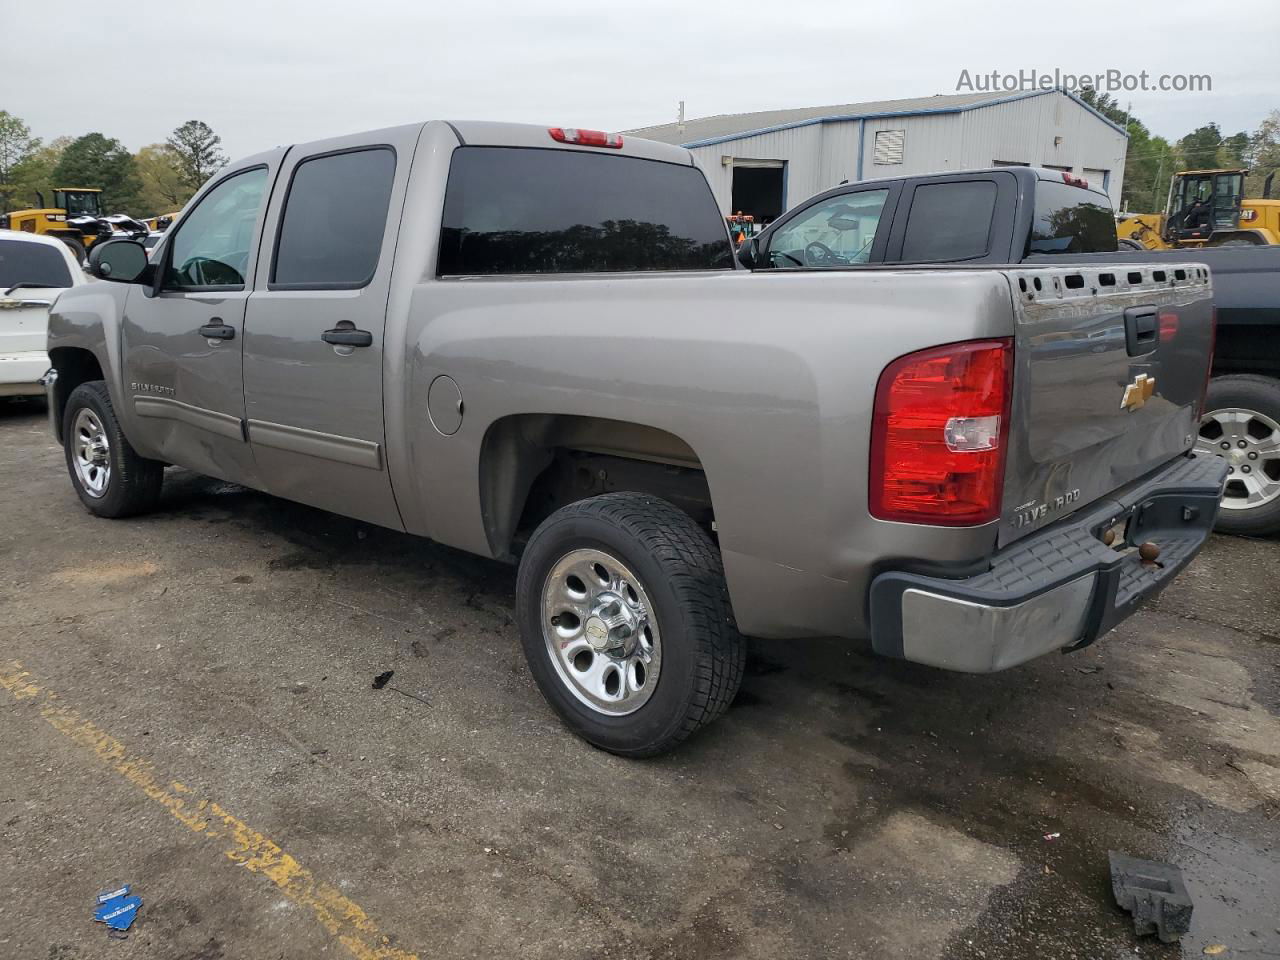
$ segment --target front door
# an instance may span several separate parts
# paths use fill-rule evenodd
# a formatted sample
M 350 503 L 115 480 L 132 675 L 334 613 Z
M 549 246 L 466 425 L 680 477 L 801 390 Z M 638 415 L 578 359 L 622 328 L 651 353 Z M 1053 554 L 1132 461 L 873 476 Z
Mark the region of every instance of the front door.
M 294 147 L 280 176 L 287 189 L 277 190 L 268 210 L 265 235 L 275 239 L 259 255 L 258 276 L 245 321 L 245 397 L 249 441 L 267 490 L 276 495 L 396 529 L 403 529 L 390 484 L 383 425 L 383 335 L 394 249 L 408 173 L 420 125 Z
M 156 264 L 161 276 L 157 287 L 132 286 L 128 292 L 122 326 L 124 390 L 138 432 L 139 446 L 147 455 L 220 478 L 257 485 L 244 427 L 242 351 L 246 303 L 251 291 L 266 198 L 279 157 L 228 173 L 208 189 L 165 239 Z

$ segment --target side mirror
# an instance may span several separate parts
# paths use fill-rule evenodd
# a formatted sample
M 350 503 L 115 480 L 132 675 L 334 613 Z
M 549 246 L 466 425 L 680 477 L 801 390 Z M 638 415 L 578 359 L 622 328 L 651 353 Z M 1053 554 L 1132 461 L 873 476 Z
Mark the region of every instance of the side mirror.
M 737 258 L 740 264 L 749 269 L 753 269 L 757 266 L 760 253 L 759 240 L 757 237 L 746 240 L 738 247 L 737 254 Z
M 89 254 L 89 270 L 96 277 L 103 280 L 126 283 L 138 282 L 149 265 L 147 249 L 141 244 L 132 240 L 119 239 L 94 243 Z

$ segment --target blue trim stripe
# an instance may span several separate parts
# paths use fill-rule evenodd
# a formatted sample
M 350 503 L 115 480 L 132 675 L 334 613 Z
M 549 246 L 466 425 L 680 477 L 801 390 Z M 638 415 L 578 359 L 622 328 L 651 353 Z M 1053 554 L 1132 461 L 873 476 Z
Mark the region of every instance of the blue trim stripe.
M 687 142 L 679 144 L 687 149 L 709 146 L 785 130 L 825 123 L 874 120 L 918 116 L 956 114 L 1055 93 L 1062 93 L 1109 126 L 1128 137 L 1127 131 L 1103 115 L 1072 93 L 1057 89 L 1045 91 L 1030 91 L 966 105 L 898 111 L 816 117 L 754 129 L 733 134 Z

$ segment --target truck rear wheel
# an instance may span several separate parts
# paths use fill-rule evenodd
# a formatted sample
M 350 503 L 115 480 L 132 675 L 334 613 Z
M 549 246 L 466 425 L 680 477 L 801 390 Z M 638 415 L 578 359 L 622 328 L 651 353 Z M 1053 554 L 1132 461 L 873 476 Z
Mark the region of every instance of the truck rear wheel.
M 732 620 L 719 552 L 706 533 L 688 516 L 666 501 L 642 494 L 612 493 L 571 504 L 557 511 L 536 529 L 521 559 L 517 588 L 517 615 L 525 656 L 542 693 L 570 729 L 597 747 L 623 756 L 644 757 L 666 752 L 726 711 L 742 680 L 746 645 Z
M 1254 375 L 1230 375 L 1212 378 L 1208 387 L 1206 411 L 1202 419 L 1196 445 L 1197 452 L 1220 457 L 1228 462 L 1230 471 L 1216 527 L 1220 532 L 1249 535 L 1263 535 L 1280 532 L 1280 380 Z
M 163 480 L 163 464 L 143 457 L 136 453 L 125 437 L 114 414 L 107 388 L 103 381 L 90 381 L 78 386 L 72 391 L 63 414 L 63 443 L 66 462 L 72 482 L 83 504 L 95 515 L 111 518 L 125 517 L 148 511 L 158 503 Z

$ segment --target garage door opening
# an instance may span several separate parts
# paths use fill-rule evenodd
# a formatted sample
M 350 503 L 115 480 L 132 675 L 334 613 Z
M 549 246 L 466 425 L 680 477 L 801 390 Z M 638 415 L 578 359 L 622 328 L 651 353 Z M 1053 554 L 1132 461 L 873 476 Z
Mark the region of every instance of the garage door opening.
M 731 213 L 752 216 L 757 225 L 768 224 L 782 214 L 784 208 L 785 170 L 783 161 L 758 161 L 747 166 L 740 161 L 735 161 L 732 176 Z

